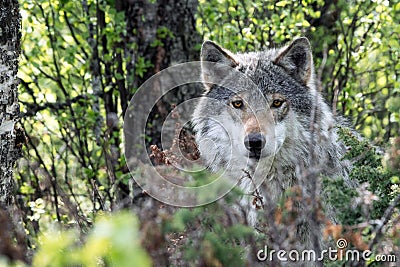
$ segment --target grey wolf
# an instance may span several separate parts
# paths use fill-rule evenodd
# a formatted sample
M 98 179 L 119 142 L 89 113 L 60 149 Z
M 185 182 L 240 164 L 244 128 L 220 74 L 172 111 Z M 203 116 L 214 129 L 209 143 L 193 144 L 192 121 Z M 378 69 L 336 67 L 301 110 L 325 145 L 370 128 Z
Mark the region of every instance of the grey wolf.
M 301 186 L 305 194 L 310 194 L 316 180 L 308 180 L 306 173 L 318 172 L 318 176 L 341 177 L 348 179 L 350 164 L 342 159 L 347 149 L 338 137 L 337 128 L 340 124 L 334 117 L 331 110 L 317 88 L 311 46 L 307 38 L 302 37 L 281 48 L 245 53 L 234 53 L 210 41 L 204 42 L 201 49 L 202 79 L 205 91 L 195 109 L 192 120 L 201 157 L 212 172 L 224 171 L 226 176 L 238 182 L 238 184 L 246 193 L 251 194 L 257 189 L 263 198 L 263 204 L 276 205 L 286 190 L 294 186 Z M 258 178 L 257 175 L 262 175 L 262 183 L 256 188 L 255 184 L 247 178 L 252 177 Z M 236 73 L 241 73 L 252 82 L 254 86 L 249 86 Z M 221 66 L 234 69 L 232 73 L 220 71 Z M 250 216 L 251 224 L 256 225 L 258 219 L 254 216 Z M 255 210 L 253 201 L 246 201 L 247 205 Z M 300 239 L 310 239 L 305 234 Z M 268 210 L 263 213 L 268 215 Z

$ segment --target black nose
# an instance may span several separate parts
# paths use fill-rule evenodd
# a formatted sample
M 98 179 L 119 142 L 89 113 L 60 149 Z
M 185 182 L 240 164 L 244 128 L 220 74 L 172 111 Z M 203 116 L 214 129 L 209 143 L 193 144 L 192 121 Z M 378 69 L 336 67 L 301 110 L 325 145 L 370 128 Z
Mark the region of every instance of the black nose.
M 264 136 L 262 134 L 258 133 L 251 133 L 245 137 L 244 143 L 246 148 L 250 151 L 253 152 L 261 152 L 261 151 L 265 145 L 266 141 Z

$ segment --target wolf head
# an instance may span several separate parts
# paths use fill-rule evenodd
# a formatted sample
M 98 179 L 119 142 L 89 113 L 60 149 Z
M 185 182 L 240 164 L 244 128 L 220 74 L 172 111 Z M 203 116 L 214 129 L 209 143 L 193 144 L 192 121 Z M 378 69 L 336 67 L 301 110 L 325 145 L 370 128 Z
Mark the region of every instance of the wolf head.
M 313 131 L 329 140 L 328 133 L 333 123 L 333 117 L 331 112 L 316 89 L 312 53 L 309 41 L 305 38 L 298 38 L 289 45 L 279 49 L 272 49 L 261 52 L 253 52 L 241 54 L 235 54 L 210 41 L 204 42 L 201 52 L 202 70 L 202 78 L 205 88 L 205 92 L 194 112 L 193 120 L 197 143 L 202 157 L 213 172 L 222 168 L 230 169 L 231 174 L 250 167 L 262 160 L 273 157 L 280 157 L 281 168 L 285 164 L 290 165 L 299 160 L 308 161 L 306 142 L 311 139 Z

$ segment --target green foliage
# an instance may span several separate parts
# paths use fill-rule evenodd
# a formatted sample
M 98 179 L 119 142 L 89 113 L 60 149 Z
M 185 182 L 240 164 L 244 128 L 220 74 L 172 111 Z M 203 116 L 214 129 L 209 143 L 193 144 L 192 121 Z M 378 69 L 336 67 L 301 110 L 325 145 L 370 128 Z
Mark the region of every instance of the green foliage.
M 140 245 L 140 237 L 138 233 L 138 223 L 136 218 L 128 212 L 121 212 L 123 213 L 99 216 L 92 229 L 85 238 L 85 242 L 81 242 L 78 234 L 75 230 L 63 231 L 58 231 L 54 230 L 44 233 L 41 238 L 40 247 L 33 260 L 33 266 L 122 266 L 130 267 L 133 266 L 151 266 L 151 261 Z
M 344 128 L 340 128 L 339 131 L 341 138 L 350 149 L 344 158 L 353 162 L 353 167 L 350 174 L 350 178 L 361 183 L 368 183 L 368 189 L 379 197 L 379 201 L 374 201 L 374 208 L 372 214 L 371 213 L 373 219 L 377 219 L 383 216 L 383 214 L 393 199 L 399 192 L 393 192 L 393 187 L 396 183 L 396 176 L 395 172 L 387 169 L 382 166 L 383 158 L 383 154 L 379 155 L 376 150 L 367 140 L 363 140 L 349 129 Z M 347 197 L 341 196 L 345 199 Z
M 137 61 L 136 68 L 136 75 L 137 75 L 142 78 L 144 74 L 147 70 L 148 68 L 153 67 L 153 64 L 150 62 L 145 60 L 145 58 L 141 57 L 139 57 Z
M 167 233 L 181 232 L 186 238 L 186 242 L 183 246 L 184 250 L 184 257 L 187 262 L 204 262 L 208 266 L 243 266 L 246 255 L 245 248 L 241 245 L 254 234 L 254 230 L 247 226 L 240 224 L 231 225 L 227 226 L 225 222 L 227 214 L 227 210 L 219 202 L 196 208 L 191 210 L 187 209 L 181 209 L 173 216 L 172 220 L 166 223 L 164 228 Z M 193 237 L 193 225 L 198 229 Z
M 350 173 L 350 179 L 356 182 L 360 186 L 357 188 L 351 188 L 341 179 L 332 179 L 328 177 L 323 180 L 324 190 L 330 204 L 334 206 L 338 211 L 338 218 L 341 223 L 345 225 L 355 225 L 369 219 L 380 219 L 393 200 L 400 192 L 396 189 L 399 183 L 398 176 L 399 171 L 394 171 L 382 166 L 384 159 L 382 153 L 377 153 L 377 148 L 372 146 L 367 140 L 363 139 L 356 133 L 348 128 L 340 127 L 339 134 L 341 139 L 349 149 L 344 158 L 352 163 L 352 169 Z M 356 192 L 356 189 L 360 189 L 363 183 L 368 184 L 367 190 L 372 194 L 369 199 L 365 199 L 366 201 L 370 200 L 372 205 L 368 207 L 364 207 L 364 212 L 361 210 L 363 203 L 354 204 L 354 200 L 357 198 L 367 197 L 363 191 Z M 365 215 L 365 208 L 370 209 Z
M 321 16 L 321 9 L 324 4 L 324 1 L 269 1 L 265 2 L 261 1 L 252 2 L 248 1 L 211 1 L 200 1 L 199 14 L 197 23 L 201 32 L 205 38 L 220 42 L 226 47 L 234 51 L 253 50 L 258 50 L 264 47 L 286 42 L 297 36 L 302 35 L 310 31 L 313 32 L 317 29 L 311 25 L 310 21 L 317 19 Z
M 121 109 L 118 98 L 120 93 L 126 93 L 127 99 L 129 95 L 124 87 L 127 82 L 126 77 L 133 74 L 126 70 L 126 62 L 122 61 L 121 52 L 133 49 L 134 44 L 126 44 L 123 49 L 121 43 L 127 34 L 125 13 L 104 1 L 97 3 L 93 1 L 37 1 L 25 0 L 21 2 L 23 56 L 20 62 L 19 76 L 22 80 L 19 97 L 21 105 L 22 122 L 27 138 L 28 148 L 24 150 L 26 161 L 20 162 L 17 179 L 23 203 L 32 203 L 23 207 L 28 213 L 28 218 L 39 223 L 39 228 L 51 221 L 58 221 L 70 225 L 79 225 L 83 230 L 93 219 L 93 214 L 100 210 L 109 210 L 118 193 L 113 182 L 126 181 L 126 172 L 121 170 L 125 165 L 122 154 L 119 147 L 122 141 L 122 131 L 119 122 Z M 139 59 L 136 72 L 142 75 L 152 64 Z M 43 201 L 42 215 L 31 204 Z M 34 227 L 30 234 L 34 235 L 38 228 Z M 118 90 L 113 90 L 118 83 Z M 107 103 L 102 99 L 108 97 Z
M 24 223 L 32 251 L 38 247 L 34 260 L 34 266 L 108 265 L 123 266 L 147 266 L 151 262 L 140 247 L 137 220 L 127 213 L 103 217 L 95 214 L 115 209 L 129 196 L 134 197 L 131 175 L 127 173 L 123 156 L 121 122 L 129 97 L 159 63 L 161 51 L 171 52 L 170 42 L 186 42 L 177 38 L 167 25 L 154 25 L 156 39 L 150 41 L 149 47 L 144 48 L 139 36 L 144 36 L 140 25 L 132 26 L 128 16 L 130 11 L 117 8 L 117 1 L 79 1 L 21 0 L 21 9 L 23 21 L 22 55 L 19 74 L 21 85 L 19 94 L 22 116 L 21 120 L 27 137 L 27 146 L 24 151 L 26 160 L 20 162 L 17 175 L 19 204 L 26 216 Z M 360 182 L 368 182 L 370 191 L 380 198 L 374 202 L 370 218 L 359 218 L 364 214 L 362 210 L 348 211 L 355 193 L 340 180 L 325 181 L 326 190 L 330 192 L 330 200 L 341 211 L 339 220 L 347 224 L 356 224 L 363 219 L 380 218 L 392 199 L 399 193 L 399 171 L 395 162 L 387 168 L 382 166 L 382 157 L 369 142 L 382 145 L 400 132 L 399 124 L 400 116 L 399 42 L 400 26 L 398 22 L 400 4 L 393 1 L 325 1 L 319 0 L 277 1 L 200 0 L 195 18 L 198 31 L 207 39 L 211 39 L 234 51 L 260 50 L 267 46 L 280 46 L 298 36 L 307 36 L 312 43 L 317 76 L 321 81 L 321 89 L 333 108 L 349 118 L 356 129 L 369 139 L 361 140 L 349 130 L 341 129 L 342 138 L 351 149 L 345 158 L 354 162 L 351 178 Z M 240 242 L 250 237 L 252 230 L 246 226 L 227 224 L 225 207 L 218 203 L 199 208 L 179 210 L 163 227 L 163 234 L 182 233 L 187 236 L 183 254 L 188 262 L 200 262 L 206 265 L 245 266 L 245 249 Z M 214 177 L 199 173 L 195 180 L 197 185 L 211 181 Z M 76 230 L 66 231 L 49 231 L 54 222 Z M 224 203 L 230 205 L 240 193 L 236 191 L 228 195 Z M 141 14 L 141 21 L 146 21 L 148 14 Z M 189 231 L 194 228 L 198 230 L 195 236 Z M 38 244 L 37 234 L 44 232 Z M 155 136 L 145 136 L 149 140 L 156 140 Z M 148 5 L 155 5 L 157 1 L 150 1 Z M 78 229 L 88 235 L 78 234 Z M 0 258 L 0 265 L 6 261 Z M 147 240 L 154 243 L 158 240 Z
M 349 188 L 345 183 L 343 179 L 332 179 L 328 177 L 323 180 L 324 193 L 329 204 L 334 206 L 338 214 L 337 218 L 341 224 L 348 225 L 358 224 L 363 221 L 363 218 L 359 207 L 352 207 L 353 199 L 358 196 L 357 192 L 353 189 Z
M 341 81 L 333 79 L 330 83 L 338 82 L 337 87 L 340 92 L 338 106 L 342 113 L 352 118 L 357 130 L 361 131 L 367 137 L 387 142 L 390 137 L 397 136 L 399 131 L 399 109 L 393 109 L 393 102 L 400 102 L 399 93 L 400 84 L 398 59 L 400 55 L 400 44 L 395 40 L 400 32 L 399 24 L 393 19 L 399 16 L 400 5 L 383 1 L 377 1 L 366 4 L 358 3 L 354 6 L 343 3 L 340 4 L 342 19 L 338 21 L 339 26 L 344 30 L 338 35 L 337 46 L 334 53 L 336 58 L 334 72 L 339 80 L 340 75 L 345 79 Z

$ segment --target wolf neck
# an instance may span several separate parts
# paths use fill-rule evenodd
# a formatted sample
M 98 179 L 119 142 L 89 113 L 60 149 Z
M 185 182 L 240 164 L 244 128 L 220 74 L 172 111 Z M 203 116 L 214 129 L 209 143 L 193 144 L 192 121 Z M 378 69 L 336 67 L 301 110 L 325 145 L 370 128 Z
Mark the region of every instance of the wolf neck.
M 305 123 L 296 118 L 290 123 L 291 127 L 287 130 L 292 134 L 287 135 L 283 145 L 272 159 L 272 163 L 265 164 L 269 169 L 264 172 L 266 176 L 264 181 L 261 186 L 261 191 L 269 194 L 271 198 L 278 199 L 286 189 L 301 183 L 306 185 L 306 189 L 309 188 L 311 181 L 303 181 L 308 178 L 303 174 L 315 171 L 322 175 L 327 175 L 334 177 L 347 175 L 347 167 L 345 163 L 341 161 L 344 151 L 338 140 L 336 129 L 332 129 L 328 123 L 320 122 L 319 126 L 314 133 L 308 128 L 304 128 Z

